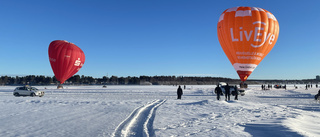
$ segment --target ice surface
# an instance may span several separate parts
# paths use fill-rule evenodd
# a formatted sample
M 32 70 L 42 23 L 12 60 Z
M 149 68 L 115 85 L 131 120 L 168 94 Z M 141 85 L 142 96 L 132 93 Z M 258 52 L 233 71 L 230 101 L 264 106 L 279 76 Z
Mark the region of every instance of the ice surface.
M 304 85 L 298 85 L 299 89 L 294 89 L 292 85 L 287 85 L 287 90 L 281 89 L 261 90 L 260 85 L 249 85 L 245 96 L 239 96 L 239 100 L 234 101 L 232 96 L 232 101 L 225 102 L 223 96 L 221 101 L 216 100 L 216 96 L 212 93 L 215 87 L 208 85 L 204 86 L 194 85 L 187 85 L 181 100 L 176 99 L 177 86 L 108 86 L 106 89 L 101 86 L 64 86 L 65 89 L 56 89 L 56 86 L 35 86 L 39 89 L 45 91 L 44 97 L 14 97 L 11 92 L 16 88 L 13 86 L 0 86 L 0 137 L 15 136 L 35 136 L 39 137 L 75 136 L 79 137 L 98 136 L 155 136 L 164 137 L 187 136 L 205 137 L 212 136 L 263 136 L 320 136 L 319 127 L 320 129 L 320 106 L 319 102 L 315 101 L 313 96 L 317 93 L 319 89 L 313 88 L 305 90 Z

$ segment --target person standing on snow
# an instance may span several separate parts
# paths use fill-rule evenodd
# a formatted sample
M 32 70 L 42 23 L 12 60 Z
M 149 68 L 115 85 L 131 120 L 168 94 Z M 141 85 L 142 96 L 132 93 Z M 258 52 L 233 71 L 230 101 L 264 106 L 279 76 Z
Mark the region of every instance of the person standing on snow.
M 179 86 L 177 90 L 177 97 L 178 95 L 177 99 L 181 99 L 182 94 L 183 96 L 183 91 L 180 85 Z
M 305 88 L 306 86 L 306 91 L 308 89 L 308 85 L 306 84 Z
M 235 100 L 238 100 L 238 89 L 236 85 L 234 86 L 235 92 L 234 90 L 235 94 L 234 92 Z
M 320 91 L 319 89 L 318 94 L 315 95 L 315 100 L 319 100 L 320 95 Z
M 222 91 L 220 87 L 219 88 L 219 83 L 215 89 L 216 94 L 217 96 L 217 100 L 220 100 L 220 96 L 222 93 Z
M 225 100 L 227 101 L 228 100 L 229 102 L 230 98 L 230 87 L 227 82 L 227 85 L 225 87 Z
M 285 83 L 284 88 L 286 91 L 286 85 Z

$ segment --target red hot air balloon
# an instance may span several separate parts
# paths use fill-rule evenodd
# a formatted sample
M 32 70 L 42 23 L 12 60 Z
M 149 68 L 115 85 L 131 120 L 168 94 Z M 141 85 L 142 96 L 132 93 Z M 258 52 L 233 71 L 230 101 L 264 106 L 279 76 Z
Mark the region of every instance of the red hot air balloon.
M 48 51 L 50 64 L 57 80 L 62 84 L 63 83 L 69 78 L 79 71 L 83 65 L 85 61 L 85 56 L 83 51 L 78 47 L 74 44 L 64 40 L 55 40 L 50 43 Z

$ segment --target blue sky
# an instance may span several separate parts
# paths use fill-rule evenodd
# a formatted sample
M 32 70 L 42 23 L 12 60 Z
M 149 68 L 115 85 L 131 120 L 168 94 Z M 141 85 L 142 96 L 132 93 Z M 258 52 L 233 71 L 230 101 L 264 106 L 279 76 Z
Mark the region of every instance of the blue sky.
M 53 76 L 48 57 L 48 46 L 52 40 L 66 40 L 75 44 L 83 50 L 86 56 L 86 61 L 83 68 L 76 74 L 96 77 L 109 76 L 138 76 L 143 75 L 152 76 L 159 75 L 194 76 L 211 76 L 218 77 L 239 78 L 236 72 L 223 51 L 218 40 L 216 27 L 220 14 L 228 8 L 239 6 L 246 6 L 259 7 L 267 10 L 274 14 L 279 23 L 280 29 L 279 37 L 275 46 L 252 73 L 248 79 L 302 79 L 315 78 L 316 75 L 320 75 L 320 43 L 319 32 L 320 12 L 319 7 L 320 1 L 316 0 L 298 1 L 260 0 L 127 0 L 7 0 L 1 0 L 0 5 L 0 75 L 40 75 Z

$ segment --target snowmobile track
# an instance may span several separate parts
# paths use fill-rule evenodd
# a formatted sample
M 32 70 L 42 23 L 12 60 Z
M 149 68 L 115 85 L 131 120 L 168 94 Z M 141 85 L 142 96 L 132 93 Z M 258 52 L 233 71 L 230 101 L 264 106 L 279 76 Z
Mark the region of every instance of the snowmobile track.
M 135 109 L 126 119 L 119 124 L 112 135 L 114 137 L 150 137 L 155 136 L 153 128 L 153 121 L 155 116 L 155 112 L 158 107 L 163 104 L 166 100 L 155 100 L 150 103 L 144 105 Z

